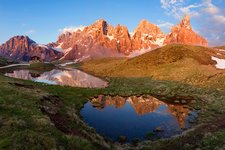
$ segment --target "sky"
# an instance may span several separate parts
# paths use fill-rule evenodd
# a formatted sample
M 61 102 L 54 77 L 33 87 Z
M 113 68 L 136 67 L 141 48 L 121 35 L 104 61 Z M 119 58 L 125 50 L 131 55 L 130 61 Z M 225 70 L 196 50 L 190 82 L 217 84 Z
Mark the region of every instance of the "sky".
M 158 25 L 164 33 L 169 33 L 171 26 L 178 24 L 182 18 L 187 13 L 191 15 L 191 23 L 194 30 L 208 40 L 211 46 L 220 45 L 225 45 L 225 0 L 0 0 L 0 44 L 5 42 L 10 38 L 16 35 L 26 35 L 38 43 L 45 44 L 56 41 L 59 34 L 65 30 L 74 29 L 81 26 L 86 26 L 90 25 L 99 19 L 105 19 L 110 24 L 115 25 L 119 24 L 127 26 L 130 32 L 132 32 L 143 18 L 154 24 Z

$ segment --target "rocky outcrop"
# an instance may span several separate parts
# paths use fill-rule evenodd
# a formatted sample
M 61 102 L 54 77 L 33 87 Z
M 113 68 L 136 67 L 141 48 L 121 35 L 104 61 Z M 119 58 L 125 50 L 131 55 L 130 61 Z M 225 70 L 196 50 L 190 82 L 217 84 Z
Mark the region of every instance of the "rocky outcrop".
M 170 34 L 167 35 L 165 42 L 165 44 L 171 44 L 175 43 L 184 44 L 195 45 L 208 46 L 208 42 L 202 37 L 193 31 L 191 26 L 190 23 L 190 16 L 188 15 L 186 15 L 181 22 L 177 25 L 173 27 L 172 27 L 171 31 L 172 30 Z
M 190 23 L 190 18 L 187 14 L 182 21 L 178 25 L 173 27 L 171 34 L 165 34 L 155 25 L 150 23 L 146 20 L 142 20 L 131 35 L 126 27 L 121 25 L 114 26 L 110 25 L 103 19 L 97 21 L 93 24 L 84 28 L 71 33 L 72 32 L 67 32 L 60 35 L 57 41 L 52 47 L 63 50 L 65 54 L 61 59 L 71 60 L 78 59 L 82 60 L 89 57 L 93 58 L 98 57 L 109 57 L 125 55 L 130 55 L 133 51 L 137 51 L 149 49 L 152 49 L 163 46 L 167 44 L 177 43 L 184 44 L 198 45 L 207 46 L 207 41 L 192 30 Z
M 16 36 L 10 39 L 5 43 L 0 46 L 0 56 L 6 57 L 17 61 L 29 61 L 32 56 L 37 56 L 41 57 L 41 56 L 43 53 L 46 61 L 51 61 L 57 59 L 59 59 L 63 54 L 59 52 L 48 46 L 44 45 L 38 44 L 32 40 L 27 36 Z
M 142 20 L 136 29 L 134 30 L 132 38 L 132 48 L 133 50 L 148 49 L 159 47 L 159 46 L 163 46 L 165 38 L 166 35 L 160 30 L 160 28 L 155 25 L 150 23 L 146 20 Z
M 65 54 L 63 58 L 61 59 L 73 59 L 87 57 L 99 57 L 116 56 L 120 54 L 129 54 L 130 50 L 132 49 L 131 46 L 131 41 L 130 36 L 128 30 L 125 26 L 117 25 L 119 26 L 114 27 L 108 24 L 105 20 L 102 19 L 97 21 L 93 24 L 92 25 L 85 28 L 72 33 L 64 33 L 60 35 L 56 43 L 57 47 L 64 49 Z

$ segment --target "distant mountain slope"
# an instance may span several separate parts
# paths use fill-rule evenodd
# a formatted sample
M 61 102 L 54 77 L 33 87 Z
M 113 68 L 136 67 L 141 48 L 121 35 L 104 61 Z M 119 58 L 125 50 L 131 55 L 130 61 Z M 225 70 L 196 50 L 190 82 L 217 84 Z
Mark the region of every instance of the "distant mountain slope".
M 29 61 L 32 56 L 37 56 L 41 57 L 42 53 L 46 61 L 51 61 L 59 58 L 62 57 L 63 54 L 59 52 L 48 46 L 44 45 L 38 44 L 32 40 L 27 36 L 14 36 L 5 43 L 1 45 L 0 46 L 0 56 L 4 57 L 9 58 L 12 60 L 21 61 Z
M 168 45 L 163 47 L 131 59 L 125 59 L 117 60 L 117 63 L 114 65 L 110 62 L 98 60 L 91 60 L 84 63 L 82 67 L 85 71 L 88 71 L 100 76 L 121 77 L 151 77 L 155 79 L 166 80 L 171 80 L 180 81 L 196 85 L 202 85 L 207 84 L 214 85 L 219 84 L 217 85 L 221 86 L 221 82 L 225 83 L 225 70 L 218 69 L 214 66 L 218 63 L 211 58 L 214 57 L 225 59 L 225 54 L 220 53 L 216 50 L 199 46 L 195 46 L 175 44 L 176 45 Z

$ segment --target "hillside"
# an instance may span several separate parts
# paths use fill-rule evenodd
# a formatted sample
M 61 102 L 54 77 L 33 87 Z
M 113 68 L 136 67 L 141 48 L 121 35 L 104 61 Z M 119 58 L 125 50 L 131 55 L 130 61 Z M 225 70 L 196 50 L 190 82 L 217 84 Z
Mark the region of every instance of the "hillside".
M 8 62 L 10 61 L 5 58 L 0 56 L 0 67 L 3 66 L 8 65 L 14 63 L 12 62 Z
M 221 46 L 217 47 L 214 48 L 223 49 L 225 50 L 225 46 Z
M 91 60 L 86 62 L 82 65 L 82 69 L 93 73 L 99 76 L 120 77 L 150 77 L 154 79 L 163 80 L 170 80 L 179 81 L 190 84 L 195 85 L 202 85 L 213 86 L 218 87 L 223 89 L 224 87 L 223 83 L 225 82 L 225 70 L 215 68 L 217 61 L 212 60 L 212 56 L 222 59 L 224 60 L 225 56 L 222 52 L 220 53 L 216 50 L 199 46 L 195 46 L 183 45 L 176 44 L 174 45 L 168 45 L 164 47 L 155 50 L 134 58 L 130 59 L 121 59 L 106 61 L 106 59 L 102 60 Z M 116 64 L 111 62 L 116 61 Z

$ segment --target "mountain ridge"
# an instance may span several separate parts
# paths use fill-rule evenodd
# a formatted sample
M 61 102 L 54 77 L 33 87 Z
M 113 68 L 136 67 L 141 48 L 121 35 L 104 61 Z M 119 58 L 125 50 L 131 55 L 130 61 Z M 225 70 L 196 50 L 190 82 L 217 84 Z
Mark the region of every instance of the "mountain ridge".
M 0 46 L 0 56 L 8 57 L 14 59 L 19 60 L 28 61 L 32 54 L 41 55 L 39 54 L 44 53 L 47 61 L 51 61 L 55 59 L 66 60 L 83 60 L 88 58 L 105 57 L 110 57 L 127 56 L 131 55 L 135 52 L 145 52 L 145 50 L 151 50 L 167 45 L 176 43 L 181 44 L 196 45 L 207 46 L 208 42 L 202 37 L 193 31 L 190 22 L 190 16 L 186 14 L 179 24 L 171 28 L 171 33 L 167 34 L 163 33 L 159 27 L 151 23 L 144 19 L 140 21 L 138 25 L 131 34 L 127 27 L 119 24 L 115 26 L 110 25 L 103 19 L 98 20 L 89 26 L 83 27 L 78 29 L 71 32 L 67 31 L 59 35 L 57 41 L 46 45 L 38 44 L 26 36 L 15 36 Z
M 110 51 L 111 56 L 115 55 L 118 53 L 125 55 L 129 55 L 135 51 L 139 51 L 145 49 L 154 49 L 165 45 L 177 43 L 178 44 L 186 44 L 193 45 L 208 46 L 208 42 L 202 37 L 193 31 L 190 22 L 190 16 L 186 14 L 179 24 L 171 28 L 171 33 L 167 34 L 163 33 L 159 27 L 151 23 L 144 19 L 140 21 L 136 29 L 135 28 L 131 35 L 128 30 L 127 27 L 119 24 L 114 27 L 108 24 L 105 20 L 101 19 L 97 21 L 91 25 L 86 27 L 82 30 L 78 30 L 75 32 L 69 32 L 59 35 L 58 39 L 54 45 L 60 46 L 67 52 L 62 59 L 73 59 L 80 58 L 84 56 L 95 57 L 99 54 L 100 56 Z M 86 53 L 81 53 L 85 51 Z M 94 53 L 95 55 L 91 54 Z M 70 51 L 67 50 L 70 49 Z
M 41 54 L 44 54 L 44 60 L 47 61 L 51 61 L 57 59 L 59 59 L 62 55 L 61 53 L 52 48 L 45 45 L 39 44 L 32 40 L 27 36 L 19 35 L 18 35 L 11 38 L 0 46 L 0 56 L 1 56 L 12 59 L 18 61 L 29 61 L 32 56 L 36 56 L 41 57 Z

